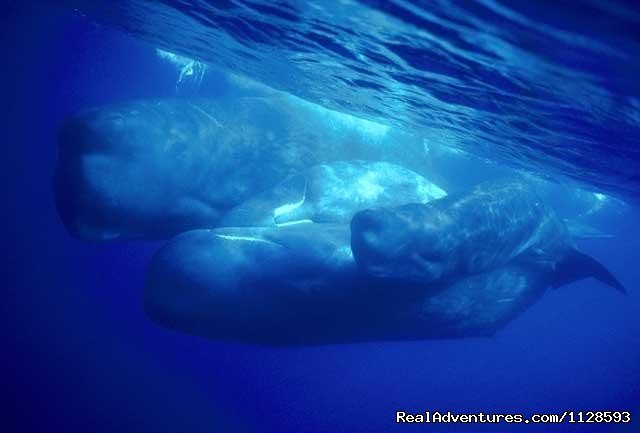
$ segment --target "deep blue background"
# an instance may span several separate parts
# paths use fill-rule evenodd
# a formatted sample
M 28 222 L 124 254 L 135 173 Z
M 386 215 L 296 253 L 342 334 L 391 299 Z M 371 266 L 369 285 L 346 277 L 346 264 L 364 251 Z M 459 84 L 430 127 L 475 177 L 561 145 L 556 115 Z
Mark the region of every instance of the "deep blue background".
M 2 381 L 5 431 L 128 432 L 209 432 L 216 431 L 291 432 L 448 431 L 599 432 L 615 431 L 609 427 L 589 425 L 538 426 L 439 426 L 393 424 L 395 410 L 441 410 L 530 413 L 536 411 L 637 409 L 640 398 L 640 294 L 638 290 L 640 233 L 637 213 L 628 216 L 621 239 L 583 243 L 581 248 L 603 261 L 632 292 L 626 298 L 592 281 L 579 282 L 547 294 L 544 299 L 492 339 L 344 345 L 288 349 L 273 349 L 210 341 L 161 329 L 149 321 L 142 310 L 141 291 L 146 263 L 158 245 L 131 243 L 100 244 L 77 241 L 66 234 L 55 211 L 50 183 L 55 161 L 57 127 L 66 116 L 81 107 L 134 98 L 174 95 L 176 73 L 156 58 L 153 48 L 61 10 L 34 6 L 4 7 L 1 36 L 4 65 L 0 79 L 4 107 L 2 119 L 2 277 Z

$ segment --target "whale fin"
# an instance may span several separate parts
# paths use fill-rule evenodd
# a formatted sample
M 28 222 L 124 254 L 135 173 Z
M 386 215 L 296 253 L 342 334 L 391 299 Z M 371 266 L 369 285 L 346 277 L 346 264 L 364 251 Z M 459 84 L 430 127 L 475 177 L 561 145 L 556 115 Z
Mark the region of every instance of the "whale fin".
M 602 264 L 593 258 L 574 249 L 572 249 L 563 260 L 556 265 L 556 270 L 553 283 L 553 288 L 557 288 L 568 283 L 585 278 L 592 277 L 603 283 L 608 285 L 625 294 L 627 293 L 625 287 Z
M 281 186 L 286 193 L 287 197 L 294 201 L 284 203 L 273 210 L 273 222 L 278 226 L 303 220 L 310 220 L 309 210 L 305 204 L 307 197 L 307 179 L 301 175 L 295 175 L 284 181 Z
M 609 238 L 613 238 L 613 235 L 602 231 L 594 227 L 576 220 L 568 219 L 564 219 L 565 225 L 573 239 L 592 239 Z

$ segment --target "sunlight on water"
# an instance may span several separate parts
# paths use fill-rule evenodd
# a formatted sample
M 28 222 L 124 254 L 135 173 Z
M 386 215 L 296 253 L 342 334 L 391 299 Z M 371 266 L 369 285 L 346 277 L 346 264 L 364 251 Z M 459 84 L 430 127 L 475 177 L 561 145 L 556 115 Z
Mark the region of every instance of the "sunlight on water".
M 141 36 L 181 56 L 194 57 L 331 109 L 378 123 L 361 125 L 368 137 L 384 136 L 387 125 L 401 125 L 406 131 L 445 130 L 455 142 L 448 145 L 496 161 L 551 176 L 566 176 L 603 190 L 632 195 L 639 189 L 640 149 L 638 62 L 637 54 L 640 44 L 635 31 L 640 25 L 640 15 L 623 2 L 587 1 L 576 15 L 560 4 L 556 9 L 534 2 L 509 3 L 485 0 L 477 2 L 436 1 L 429 5 L 399 0 L 391 2 L 372 1 L 323 3 L 282 3 L 238 1 L 220 4 L 173 2 L 131 1 L 114 8 L 106 1 L 65 0 L 92 17 Z M 181 76 L 202 79 L 197 65 L 171 57 L 181 65 Z M 339 125 L 355 120 L 349 117 L 329 116 L 328 123 Z

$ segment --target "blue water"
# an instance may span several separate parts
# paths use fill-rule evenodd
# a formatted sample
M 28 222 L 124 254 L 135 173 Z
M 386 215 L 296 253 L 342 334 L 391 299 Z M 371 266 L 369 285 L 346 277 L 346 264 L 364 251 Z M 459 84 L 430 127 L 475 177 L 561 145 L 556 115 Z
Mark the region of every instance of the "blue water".
M 547 175 L 564 174 L 600 187 L 638 195 L 640 98 L 638 51 L 640 47 L 640 13 L 636 2 L 586 0 L 575 3 L 516 1 L 505 3 L 492 0 L 465 2 L 442 0 L 411 2 L 402 1 L 276 2 L 234 1 L 215 2 L 129 1 L 115 6 L 109 1 L 64 0 L 65 5 L 75 6 L 99 21 L 141 37 L 159 46 L 251 76 L 275 88 L 286 90 L 323 105 L 367 117 L 421 129 L 430 141 L 451 145 Z
M 2 304 L 3 402 L 2 431 L 135 432 L 372 432 L 395 431 L 612 432 L 637 430 L 640 413 L 640 332 L 637 259 L 640 248 L 639 212 L 634 203 L 639 194 L 640 89 L 638 85 L 639 10 L 631 3 L 585 2 L 578 10 L 562 4 L 517 2 L 510 11 L 493 1 L 439 5 L 324 3 L 285 5 L 228 2 L 188 7 L 188 2 L 128 2 L 108 10 L 99 2 L 72 2 L 86 13 L 47 4 L 6 6 L 2 22 L 3 152 L 2 279 L 6 297 Z M 60 122 L 80 108 L 136 98 L 175 96 L 177 70 L 155 54 L 159 47 L 225 67 L 335 109 L 420 130 L 433 141 L 556 179 L 567 177 L 630 203 L 623 212 L 599 215 L 597 223 L 616 237 L 579 242 L 580 249 L 602 261 L 630 290 L 626 297 L 586 279 L 551 292 L 493 338 L 277 348 L 218 342 L 172 332 L 154 325 L 143 312 L 141 290 L 147 263 L 160 243 L 90 243 L 76 240 L 66 233 L 55 209 L 51 185 Z M 577 410 L 630 410 L 636 426 L 585 425 L 395 425 L 395 410 L 418 412 L 430 409 L 462 412 L 525 413 Z M 222 75 L 212 70 L 197 92 L 224 93 Z

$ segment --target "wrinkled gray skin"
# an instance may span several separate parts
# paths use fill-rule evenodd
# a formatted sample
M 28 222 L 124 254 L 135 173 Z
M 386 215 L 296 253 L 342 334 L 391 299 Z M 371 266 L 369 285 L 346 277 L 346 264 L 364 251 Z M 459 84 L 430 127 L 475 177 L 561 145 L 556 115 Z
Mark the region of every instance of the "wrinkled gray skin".
M 394 162 L 416 169 L 422 166 L 424 150 L 420 139 L 379 125 L 319 107 L 290 97 L 273 95 L 262 97 L 245 97 L 222 100 L 195 99 L 142 100 L 101 107 L 80 113 L 67 121 L 60 130 L 58 159 L 54 180 L 55 197 L 62 220 L 71 233 L 80 238 L 94 240 L 125 239 L 162 239 L 190 229 L 216 227 L 222 214 L 261 191 L 274 186 L 289 176 L 315 164 L 362 158 Z
M 425 203 L 447 195 L 444 191 L 415 172 L 394 164 L 383 162 L 372 162 L 356 160 L 317 165 L 288 178 L 274 187 L 262 192 L 231 210 L 220 222 L 221 227 L 257 227 L 290 224 L 301 221 L 309 221 L 319 223 L 349 223 L 356 212 L 375 206 L 395 206 L 406 203 Z
M 526 255 L 533 260 L 543 262 L 552 267 L 574 249 L 569 233 L 563 223 L 542 201 L 531 187 L 520 181 L 484 182 L 468 193 L 449 196 L 426 204 L 410 204 L 393 208 L 382 208 L 366 210 L 355 215 L 351 223 L 351 244 L 354 256 L 361 269 L 371 276 L 418 281 L 426 283 L 443 282 L 477 274 L 503 266 L 518 256 Z
M 308 223 L 276 228 L 240 228 L 192 231 L 179 235 L 157 252 L 150 267 L 145 292 L 145 310 L 159 324 L 180 331 L 211 338 L 274 345 L 296 345 L 477 336 L 491 335 L 540 297 L 550 282 L 551 274 L 533 263 L 513 263 L 493 271 L 465 278 L 449 285 L 427 286 L 404 281 L 371 278 L 360 273 L 349 250 L 349 226 Z

